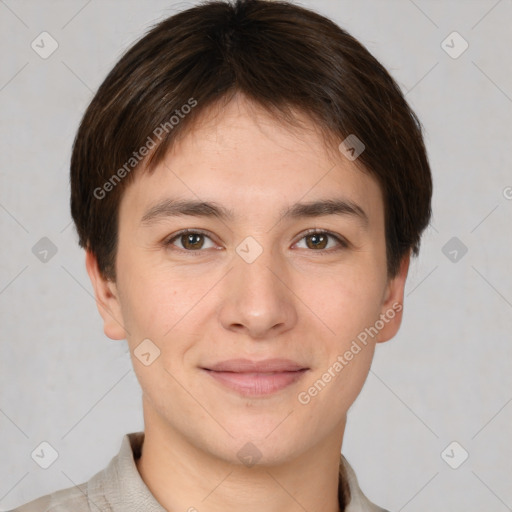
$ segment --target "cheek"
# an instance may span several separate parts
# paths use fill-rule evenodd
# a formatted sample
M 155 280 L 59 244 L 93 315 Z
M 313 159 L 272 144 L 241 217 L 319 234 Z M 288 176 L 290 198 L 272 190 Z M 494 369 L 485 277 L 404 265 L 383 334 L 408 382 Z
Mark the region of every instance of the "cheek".
M 381 273 L 368 267 L 353 268 L 343 268 L 338 272 L 334 272 L 327 277 L 317 283 L 321 282 L 323 286 L 303 287 L 302 296 L 307 297 L 306 303 L 319 320 L 328 328 L 326 332 L 327 336 L 338 349 L 367 327 L 374 324 L 380 313 L 381 299 L 384 287 L 384 283 Z
M 322 426 L 318 424 L 317 428 L 325 428 L 330 425 L 336 424 L 347 413 L 359 394 L 366 380 L 372 361 L 375 347 L 374 343 L 363 343 L 338 339 L 336 345 L 330 347 L 330 352 L 325 360 L 311 375 L 306 381 L 296 397 L 300 408 L 304 407 L 304 412 L 314 418 L 321 418 Z
M 365 381 L 372 362 L 376 339 L 371 330 L 380 314 L 381 278 L 377 273 L 372 274 L 367 268 L 365 272 L 352 269 L 347 272 L 340 272 L 335 279 L 331 277 L 327 288 L 323 292 L 309 293 L 308 305 L 322 321 L 316 323 L 323 325 L 322 329 L 325 333 L 322 340 L 322 354 L 319 360 L 320 362 L 308 384 L 315 386 L 307 394 L 312 397 L 316 393 L 323 396 L 318 398 L 317 403 L 336 403 L 342 411 L 348 409 L 359 393 Z
M 124 257 L 119 257 L 118 262 L 119 276 L 123 276 L 120 284 L 122 313 L 129 331 L 132 338 L 146 337 L 160 339 L 167 333 L 182 319 L 198 300 L 201 289 L 188 282 L 175 271 L 171 272 L 167 269 L 163 269 L 147 264 L 142 254 L 134 253 L 124 253 Z
M 339 362 L 342 368 L 339 372 L 339 374 L 334 380 L 334 385 L 331 394 L 331 399 L 333 403 L 337 403 L 341 409 L 347 411 L 360 393 L 368 375 L 373 357 L 375 347 L 374 343 L 365 345 L 359 343 L 357 350 L 352 349 L 348 349 L 342 354 Z M 350 360 L 348 360 L 348 354 L 352 354 Z

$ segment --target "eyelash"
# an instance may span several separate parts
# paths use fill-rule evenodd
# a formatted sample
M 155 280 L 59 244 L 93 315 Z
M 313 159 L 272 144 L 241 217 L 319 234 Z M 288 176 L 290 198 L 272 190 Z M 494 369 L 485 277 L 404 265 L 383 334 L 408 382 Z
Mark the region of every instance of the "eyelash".
M 336 248 L 315 250 L 310 248 L 310 252 L 317 252 L 321 254 L 330 254 L 330 253 L 349 248 L 349 243 L 342 237 L 328 230 L 311 229 L 306 231 L 298 241 L 299 242 L 308 236 L 317 234 L 321 234 L 329 236 L 333 238 L 338 242 L 340 246 Z M 203 235 L 213 241 L 207 232 L 199 229 L 185 229 L 173 235 L 164 242 L 165 247 L 172 246 L 174 241 L 187 234 L 198 234 Z M 183 253 L 196 253 L 198 254 L 205 251 L 203 249 L 193 250 L 182 249 L 178 247 L 174 247 L 173 250 L 177 250 Z

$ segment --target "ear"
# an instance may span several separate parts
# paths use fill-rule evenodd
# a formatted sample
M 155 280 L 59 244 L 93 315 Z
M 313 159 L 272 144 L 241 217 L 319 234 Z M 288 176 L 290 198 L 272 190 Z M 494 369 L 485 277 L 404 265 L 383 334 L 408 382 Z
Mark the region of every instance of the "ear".
M 410 262 L 410 258 L 411 252 L 409 251 L 401 260 L 399 271 L 395 277 L 388 280 L 382 303 L 380 319 L 384 326 L 379 331 L 376 342 L 384 342 L 393 338 L 399 330 L 401 324 L 402 318 L 404 298 L 404 290 Z
M 103 320 L 104 326 L 104 332 L 106 336 L 114 340 L 122 340 L 126 338 L 126 332 L 123 321 L 117 288 L 115 282 L 105 279 L 99 270 L 96 256 L 90 250 L 86 250 L 86 268 L 93 286 L 98 310 Z

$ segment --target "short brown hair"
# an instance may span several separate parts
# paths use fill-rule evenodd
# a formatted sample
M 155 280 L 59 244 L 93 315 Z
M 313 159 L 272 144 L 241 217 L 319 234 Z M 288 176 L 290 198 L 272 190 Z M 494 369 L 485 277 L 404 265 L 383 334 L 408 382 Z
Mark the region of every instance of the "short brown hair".
M 362 44 L 332 21 L 310 10 L 285 1 L 245 0 L 207 1 L 161 21 L 126 52 L 104 80 L 84 114 L 74 142 L 71 160 L 71 213 L 77 229 L 80 246 L 95 253 L 102 276 L 115 280 L 119 204 L 125 187 L 133 180 L 135 170 L 143 166 L 150 173 L 162 159 L 177 135 L 192 127 L 195 120 L 210 107 L 227 102 L 236 94 L 242 94 L 277 118 L 294 124 L 294 110 L 305 114 L 325 135 L 325 139 L 338 144 L 351 134 L 366 146 L 355 162 L 378 181 L 384 197 L 387 265 L 388 276 L 394 277 L 404 256 L 411 250 L 415 256 L 419 253 L 420 238 L 431 217 L 432 180 L 420 122 L 407 103 L 395 81 Z

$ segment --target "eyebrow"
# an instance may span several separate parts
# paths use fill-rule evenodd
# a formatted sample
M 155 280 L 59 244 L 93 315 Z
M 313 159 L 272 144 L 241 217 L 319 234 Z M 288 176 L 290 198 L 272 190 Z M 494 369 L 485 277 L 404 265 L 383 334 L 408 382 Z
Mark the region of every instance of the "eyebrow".
M 166 198 L 148 209 L 144 214 L 141 220 L 141 225 L 148 226 L 160 220 L 171 217 L 188 216 L 211 218 L 215 217 L 225 221 L 232 220 L 236 217 L 233 211 L 214 202 Z M 348 216 L 360 221 L 364 228 L 368 227 L 369 219 L 362 207 L 352 201 L 340 198 L 335 198 L 294 204 L 281 210 L 280 215 L 283 219 L 311 218 L 330 215 Z

